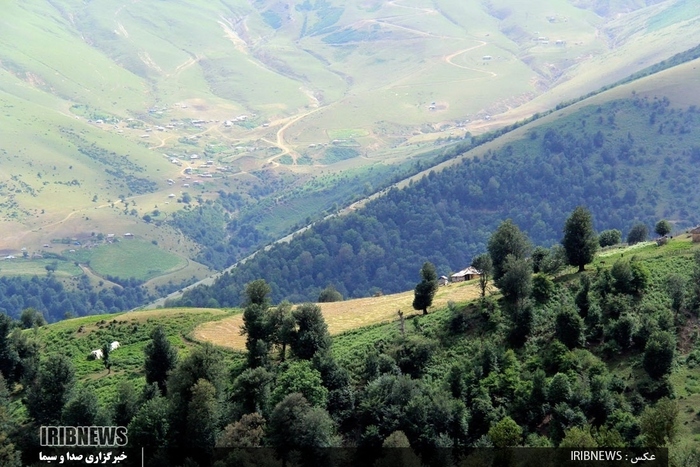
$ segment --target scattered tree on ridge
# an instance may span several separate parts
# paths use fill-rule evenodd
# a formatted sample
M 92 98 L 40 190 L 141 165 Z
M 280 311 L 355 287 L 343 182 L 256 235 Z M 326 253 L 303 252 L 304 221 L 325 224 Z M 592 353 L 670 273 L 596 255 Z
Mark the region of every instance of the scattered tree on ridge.
M 503 275 L 495 281 L 498 287 L 507 301 L 519 307 L 526 298 L 530 295 L 532 288 L 532 268 L 530 262 L 524 258 L 518 258 L 509 254 L 502 265 Z
M 672 227 L 670 223 L 666 220 L 659 220 L 655 226 L 655 231 L 658 235 L 662 237 L 667 235 L 671 233 L 672 229 Z
M 293 335 L 290 344 L 290 349 L 295 356 L 300 359 L 310 360 L 318 352 L 330 348 L 331 340 L 328 329 L 322 314 L 321 309 L 318 305 L 307 303 L 300 306 L 295 310 L 292 313 L 296 322 L 296 330 Z
M 416 286 L 414 294 L 413 307 L 416 310 L 422 310 L 424 315 L 428 314 L 427 308 L 432 305 L 433 299 L 438 287 L 437 277 L 437 273 L 434 265 L 429 262 L 425 262 L 420 271 L 422 279 Z
M 646 241 L 648 237 L 648 229 L 646 225 L 642 223 L 639 223 L 634 225 L 628 234 L 627 239 L 627 243 L 630 245 L 634 245 L 634 244 Z
M 267 363 L 270 343 L 270 329 L 266 315 L 269 307 L 269 301 L 268 296 L 271 291 L 270 286 L 262 279 L 258 279 L 246 285 L 245 292 L 247 299 L 247 303 L 243 315 L 243 322 L 242 333 L 247 334 L 246 343 L 248 366 L 252 368 L 263 366 Z
M 337 291 L 333 285 L 329 285 L 319 294 L 318 303 L 329 302 L 335 302 L 343 300 L 343 296 Z
M 508 255 L 512 255 L 516 259 L 524 259 L 529 255 L 531 247 L 529 240 L 525 234 L 516 226 L 510 218 L 500 224 L 496 231 L 490 237 L 487 248 L 493 264 L 493 276 L 494 280 L 500 279 L 505 273 L 504 264 Z
M 598 240 L 593 229 L 593 223 L 592 216 L 589 210 L 584 207 L 580 206 L 574 210 L 565 223 L 562 244 L 565 248 L 568 264 L 578 267 L 579 272 L 585 271 L 585 265 L 593 261 L 598 245 Z
M 600 233 L 599 238 L 599 245 L 602 247 L 610 246 L 618 244 L 621 242 L 622 234 L 620 230 L 614 229 L 609 230 L 605 230 Z

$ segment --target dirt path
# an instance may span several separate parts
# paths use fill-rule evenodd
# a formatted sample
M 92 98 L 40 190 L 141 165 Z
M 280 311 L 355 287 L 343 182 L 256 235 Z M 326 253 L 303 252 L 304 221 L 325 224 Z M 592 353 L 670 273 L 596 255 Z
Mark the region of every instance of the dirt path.
M 493 77 L 499 76 L 493 72 L 480 69 L 457 64 L 452 61 L 456 57 L 465 53 L 479 48 L 485 46 L 488 42 L 480 41 L 479 45 L 458 51 L 445 57 L 444 60 L 449 64 L 459 68 L 478 72 L 487 74 Z

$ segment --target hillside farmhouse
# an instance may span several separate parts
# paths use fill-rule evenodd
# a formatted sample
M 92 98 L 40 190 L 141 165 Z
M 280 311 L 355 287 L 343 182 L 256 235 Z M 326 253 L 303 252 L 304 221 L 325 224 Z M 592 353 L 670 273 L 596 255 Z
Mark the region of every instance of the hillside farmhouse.
M 480 277 L 481 272 L 471 266 L 456 273 L 451 275 L 451 282 L 459 282 L 471 280 Z

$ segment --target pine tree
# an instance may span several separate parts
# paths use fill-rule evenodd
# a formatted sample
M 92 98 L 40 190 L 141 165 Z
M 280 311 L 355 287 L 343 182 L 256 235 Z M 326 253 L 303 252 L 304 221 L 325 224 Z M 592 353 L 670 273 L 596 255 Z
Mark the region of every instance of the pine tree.
M 417 310 L 423 310 L 424 315 L 428 314 L 427 308 L 432 305 L 433 299 L 438 287 L 437 277 L 437 273 L 434 265 L 429 262 L 425 262 L 420 272 L 422 278 L 421 282 L 416 285 L 413 303 L 413 308 Z
M 144 350 L 145 356 L 145 366 L 146 380 L 147 384 L 156 383 L 162 394 L 166 394 L 167 390 L 167 380 L 169 372 L 174 368 L 177 360 L 177 351 L 171 345 L 162 327 L 158 326 L 151 334 L 151 341 L 146 346 Z
M 498 228 L 490 237 L 487 248 L 493 264 L 493 276 L 494 280 L 500 279 L 505 273 L 504 264 L 508 255 L 512 255 L 516 259 L 524 259 L 529 255 L 531 248 L 530 242 L 525 234 L 514 224 L 512 220 L 508 219 L 500 224 Z
M 568 264 L 578 267 L 580 272 L 585 270 L 585 265 L 592 262 L 596 251 L 598 247 L 598 239 L 593 229 L 593 223 L 592 216 L 589 210 L 579 205 L 572 213 L 566 221 L 564 228 L 564 236 L 562 243 L 565 249 Z

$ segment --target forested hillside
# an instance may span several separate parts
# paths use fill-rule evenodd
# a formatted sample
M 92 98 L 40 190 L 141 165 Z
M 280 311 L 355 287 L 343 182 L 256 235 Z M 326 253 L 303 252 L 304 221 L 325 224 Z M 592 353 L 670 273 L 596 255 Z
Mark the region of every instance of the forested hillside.
M 0 440 L 5 441 L 0 457 L 2 466 L 34 465 L 39 448 L 35 434 L 41 425 L 119 425 L 127 427 L 129 459 L 137 451 L 151 466 L 205 466 L 430 465 L 564 465 L 554 454 L 570 455 L 568 449 L 607 447 L 631 456 L 653 453 L 657 460 L 644 466 L 696 467 L 699 459 L 700 345 L 697 314 L 700 307 L 700 250 L 690 235 L 680 235 L 660 246 L 651 241 L 633 246 L 616 245 L 595 255 L 597 237 L 591 232 L 591 213 L 582 207 L 570 214 L 563 226 L 572 242 L 564 246 L 569 263 L 583 265 L 581 273 L 542 272 L 538 252 L 511 222 L 502 222 L 489 238 L 486 257 L 500 292 L 486 286 L 484 297 L 398 316 L 398 321 L 355 329 L 331 338 L 321 307 L 315 304 L 270 304 L 268 283 L 257 279 L 246 286 L 244 315 L 245 354 L 191 339 L 196 325 L 230 316 L 232 311 L 197 309 L 157 310 L 71 320 L 22 332 L 15 321 L 0 315 Z M 101 361 L 85 360 L 90 350 L 117 339 L 122 345 Z M 539 450 L 537 462 L 524 463 L 529 450 L 519 450 L 511 462 L 489 456 L 507 456 L 509 447 L 564 448 Z M 399 459 L 381 459 L 381 448 L 403 447 Z M 344 302 L 348 315 L 353 315 L 353 302 Z
M 210 288 L 200 287 L 185 294 L 179 304 L 198 306 L 237 306 L 244 283 L 263 277 L 273 284 L 273 300 L 289 299 L 293 301 L 315 300 L 322 289 L 332 283 L 345 297 L 359 297 L 378 292 L 389 293 L 412 288 L 418 278 L 418 266 L 426 260 L 433 262 L 441 275 L 466 267 L 475 255 L 484 251 L 487 237 L 501 219 L 510 218 L 528 234 L 536 244 L 548 246 L 562 239 L 561 226 L 567 213 L 580 204 L 586 204 L 596 215 L 596 230 L 619 229 L 625 233 L 638 221 L 650 226 L 661 217 L 672 219 L 677 230 L 694 225 L 700 220 L 700 193 L 693 187 L 700 174 L 700 112 L 695 106 L 680 108 L 672 106 L 666 97 L 631 97 L 589 106 L 530 130 L 525 138 L 511 142 L 438 173 L 433 173 L 405 189 L 395 189 L 356 213 L 322 222 L 290 243 L 277 245 L 223 276 Z

